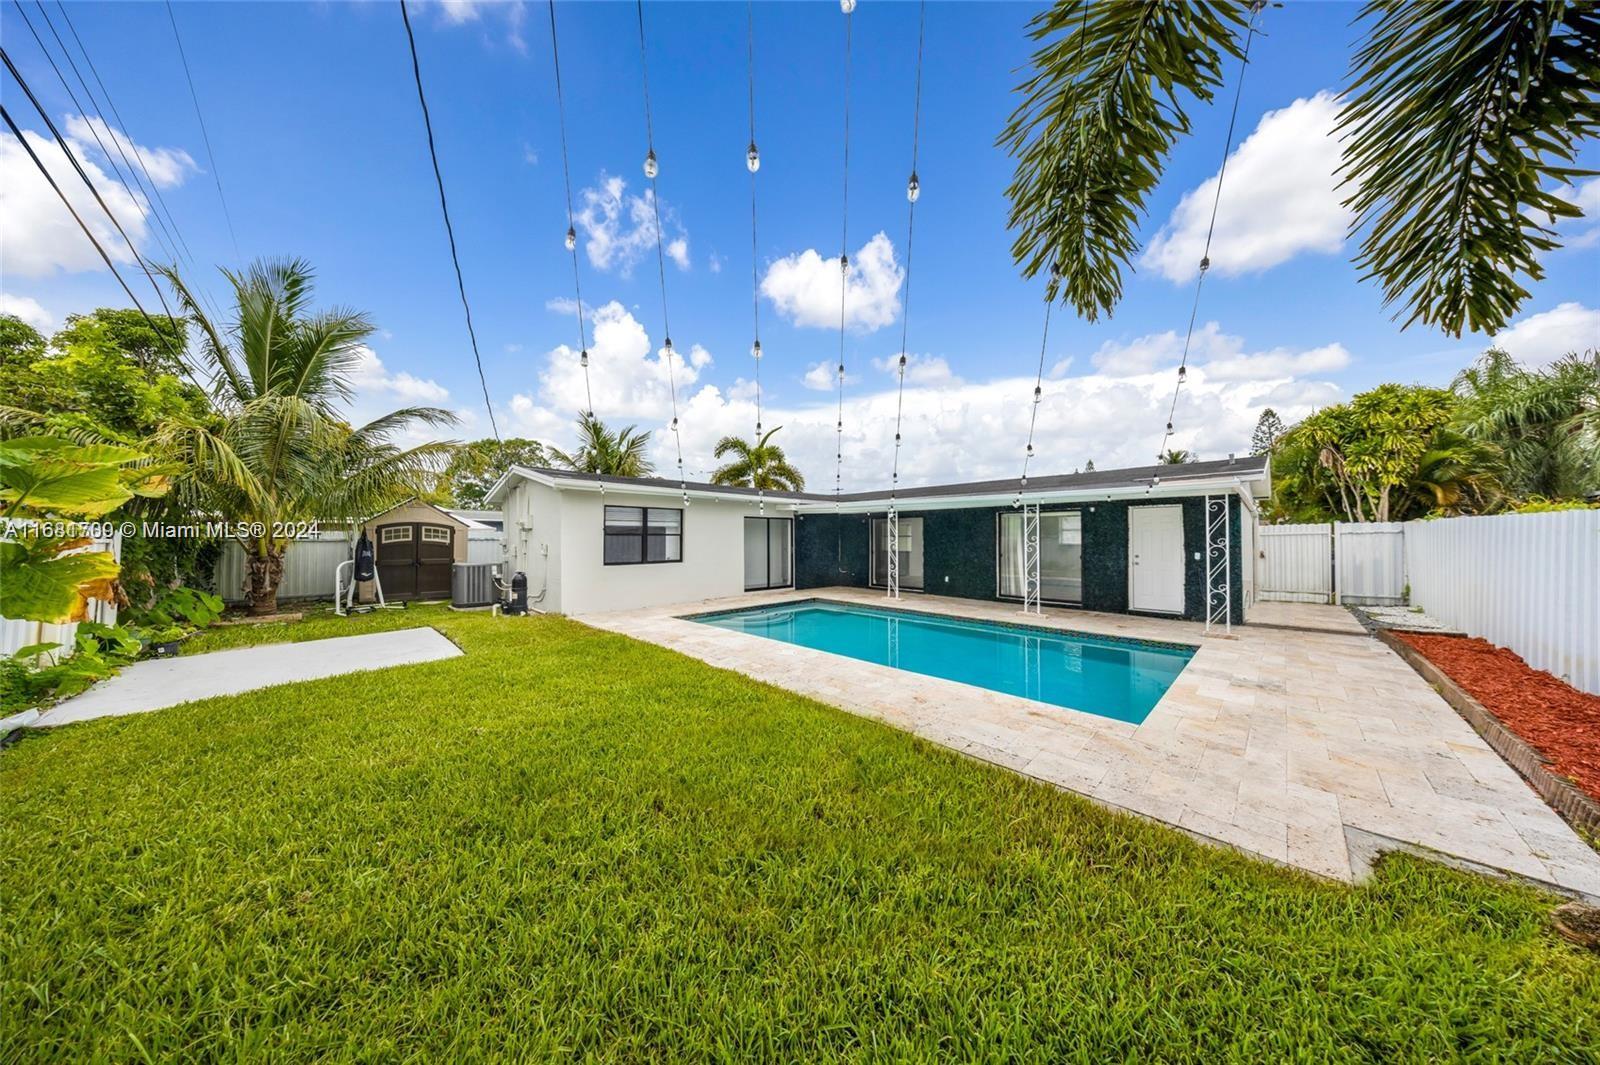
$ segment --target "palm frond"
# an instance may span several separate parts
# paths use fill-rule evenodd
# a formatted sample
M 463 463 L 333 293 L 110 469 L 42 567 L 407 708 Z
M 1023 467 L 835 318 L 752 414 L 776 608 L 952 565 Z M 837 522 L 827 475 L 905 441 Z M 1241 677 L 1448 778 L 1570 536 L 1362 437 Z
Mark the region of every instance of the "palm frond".
M 1463 329 L 1493 333 L 1502 328 L 1530 294 L 1521 281 L 1545 276 L 1539 255 L 1560 245 L 1553 223 L 1582 213 L 1556 190 L 1586 172 L 1572 167 L 1578 142 L 1600 131 L 1600 13 L 1589 3 L 1506 2 L 1469 4 L 1372 0 L 1360 17 L 1373 23 L 1368 39 L 1355 56 L 1340 127 L 1348 139 L 1343 169 L 1354 214 L 1352 233 L 1365 231 L 1356 263 L 1381 285 L 1386 304 L 1399 304 L 1405 325 L 1420 321 L 1459 337 Z
M 1031 20 L 1030 36 L 1042 44 L 1032 57 L 1033 72 L 1016 88 L 1023 97 L 997 142 L 1019 161 L 1007 193 L 1011 203 L 1009 226 L 1017 232 L 1011 250 L 1025 277 L 1057 271 L 1067 299 L 1090 321 L 1112 311 L 1122 294 L 1122 274 L 1138 251 L 1138 229 L 1175 139 L 1191 128 L 1183 100 L 1208 102 L 1223 81 L 1222 57 L 1241 54 L 1240 35 L 1249 18 L 1249 5 L 1241 0 L 1196 0 L 1192 2 L 1133 2 L 1129 0 L 1060 0 Z M 1052 279 L 1048 297 L 1055 299 L 1058 282 Z

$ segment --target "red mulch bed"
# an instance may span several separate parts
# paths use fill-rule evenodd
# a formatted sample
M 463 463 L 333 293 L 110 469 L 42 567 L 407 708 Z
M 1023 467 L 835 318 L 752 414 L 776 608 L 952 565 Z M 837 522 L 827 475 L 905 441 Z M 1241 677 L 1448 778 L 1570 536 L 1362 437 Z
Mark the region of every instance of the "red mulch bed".
M 1547 672 L 1532 669 L 1515 653 L 1478 638 L 1397 632 L 1393 635 L 1412 646 L 1494 714 L 1499 720 L 1548 759 L 1557 773 L 1571 780 L 1588 795 L 1600 802 L 1600 698 L 1577 690 Z

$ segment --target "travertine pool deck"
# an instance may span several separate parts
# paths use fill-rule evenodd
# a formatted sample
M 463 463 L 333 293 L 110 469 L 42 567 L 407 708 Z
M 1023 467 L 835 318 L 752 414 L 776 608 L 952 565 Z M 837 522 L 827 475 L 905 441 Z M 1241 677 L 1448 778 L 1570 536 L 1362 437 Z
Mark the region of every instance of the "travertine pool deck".
M 917 595 L 893 603 L 880 592 L 832 588 L 764 594 L 581 617 L 588 624 L 642 639 L 878 720 L 1051 784 L 1265 858 L 1343 881 L 1361 880 L 1382 850 L 1409 849 L 1461 865 L 1506 873 L 1600 901 L 1600 858 L 1403 660 L 1373 638 L 1341 607 L 1266 602 L 1252 607 L 1251 624 L 1209 636 L 1194 622 L 1050 609 L 1026 622 L 1046 627 L 1186 643 L 1199 650 L 1143 723 L 1136 725 L 682 619 L 687 614 L 814 597 L 1009 622 L 1024 621 L 1015 605 Z

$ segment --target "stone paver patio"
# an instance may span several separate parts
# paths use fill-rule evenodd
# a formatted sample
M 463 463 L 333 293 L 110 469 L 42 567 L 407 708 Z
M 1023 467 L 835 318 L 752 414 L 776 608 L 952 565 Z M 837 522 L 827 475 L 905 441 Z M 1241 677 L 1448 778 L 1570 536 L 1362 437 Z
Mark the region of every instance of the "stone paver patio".
M 1197 653 L 1142 724 L 1132 724 L 685 620 L 685 613 L 810 598 L 893 606 L 880 592 L 835 588 L 767 594 L 581 617 L 588 624 L 646 640 L 866 716 L 1101 802 L 1176 826 L 1196 836 L 1331 878 L 1358 881 L 1381 850 L 1409 849 L 1461 865 L 1506 873 L 1600 901 L 1600 858 L 1413 670 L 1340 607 L 1264 602 L 1252 608 L 1251 624 L 1209 637 L 1193 622 L 1050 609 L 1029 622 L 1052 628 L 1181 642 L 1199 647 Z M 1015 605 L 917 595 L 899 601 L 902 608 L 982 619 L 1022 621 Z

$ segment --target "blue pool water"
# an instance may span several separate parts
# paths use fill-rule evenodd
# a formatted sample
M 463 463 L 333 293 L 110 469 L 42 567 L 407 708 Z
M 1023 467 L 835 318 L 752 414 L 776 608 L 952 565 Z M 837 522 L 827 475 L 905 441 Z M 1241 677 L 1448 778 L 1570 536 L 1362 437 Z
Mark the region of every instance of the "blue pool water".
M 693 621 L 981 687 L 1136 724 L 1143 720 L 1191 658 L 1193 648 L 1112 639 L 1024 626 L 1012 626 L 853 605 L 810 601 L 698 616 Z

